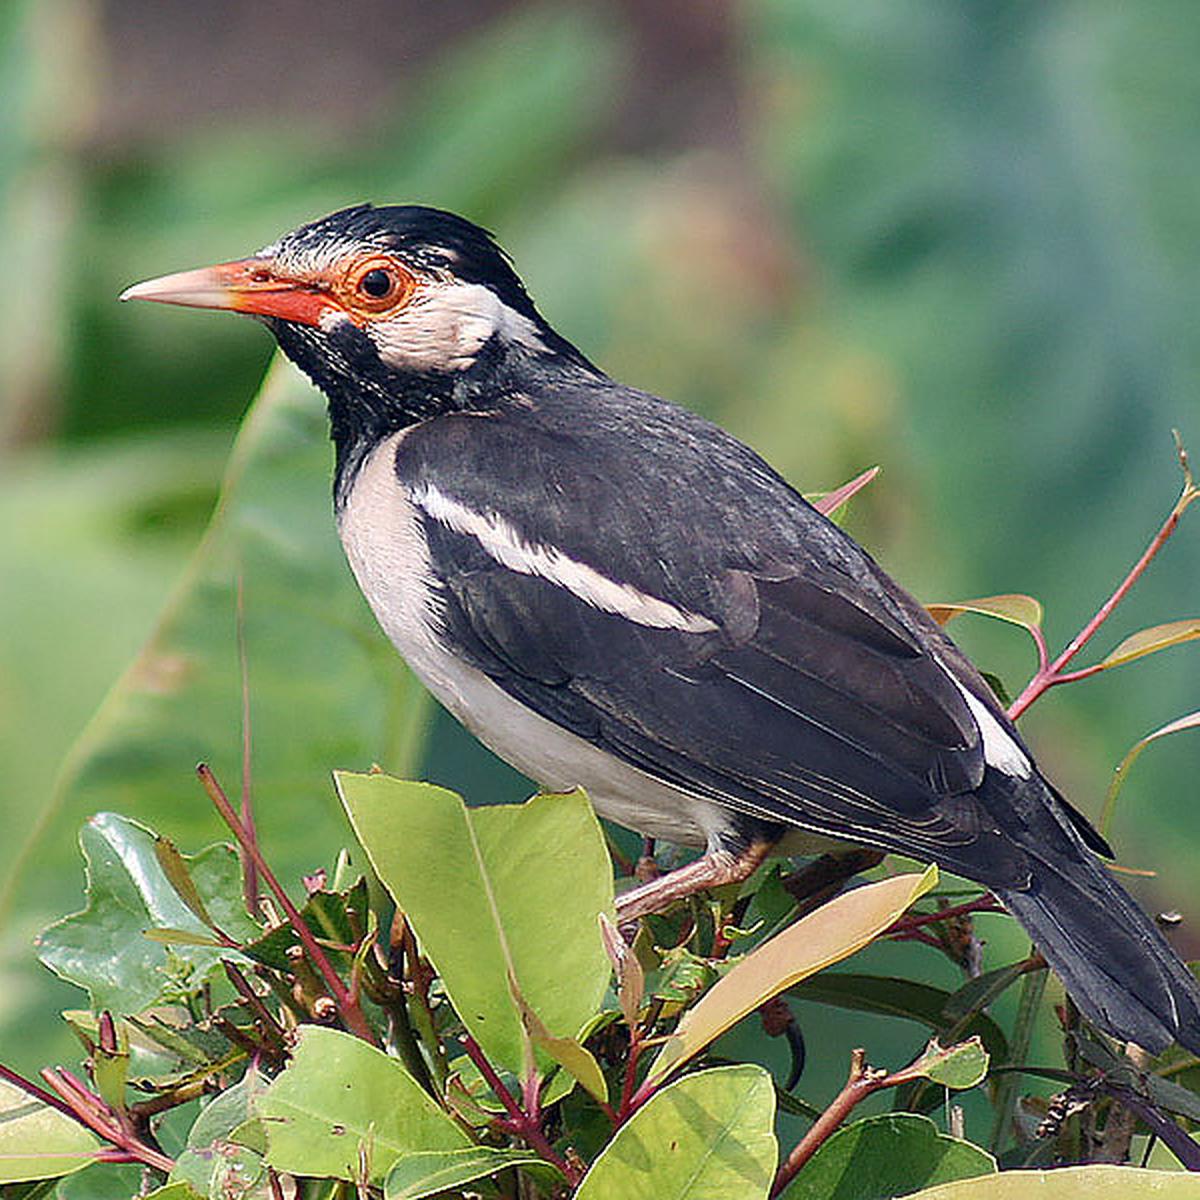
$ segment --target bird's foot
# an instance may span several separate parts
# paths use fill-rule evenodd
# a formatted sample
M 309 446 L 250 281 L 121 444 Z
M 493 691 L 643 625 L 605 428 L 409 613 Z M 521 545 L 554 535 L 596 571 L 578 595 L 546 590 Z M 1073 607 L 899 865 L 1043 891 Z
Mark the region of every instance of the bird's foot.
M 754 872 L 770 851 L 772 843 L 764 840 L 754 842 L 738 855 L 722 850 L 711 852 L 692 862 L 635 887 L 616 898 L 617 923 L 623 927 L 646 915 L 663 911 L 678 901 L 704 889 L 742 882 Z

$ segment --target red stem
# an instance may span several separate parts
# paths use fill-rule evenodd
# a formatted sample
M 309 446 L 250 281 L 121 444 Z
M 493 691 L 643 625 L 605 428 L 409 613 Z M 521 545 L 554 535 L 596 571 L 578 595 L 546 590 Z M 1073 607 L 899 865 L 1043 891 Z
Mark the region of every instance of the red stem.
M 240 570 L 237 580 L 236 634 L 241 684 L 242 712 L 242 748 L 240 813 L 242 824 L 251 842 L 257 847 L 257 832 L 253 812 L 251 782 L 252 746 L 247 647 L 245 629 L 244 579 Z M 253 858 L 243 852 L 242 861 L 244 901 L 250 914 L 257 915 L 259 910 L 259 884 L 257 867 Z
M 4 1069 L 5 1077 L 30 1094 L 49 1103 L 118 1148 L 117 1153 L 128 1155 L 132 1159 L 167 1174 L 175 1167 L 174 1160 L 148 1145 L 122 1126 L 118 1115 L 99 1097 L 94 1094 L 74 1075 L 62 1068 L 55 1070 L 47 1068 L 42 1071 L 43 1080 L 58 1093 L 60 1103 L 52 1101 L 46 1093 Z M 113 1151 L 101 1151 L 97 1157 L 111 1155 Z
M 75 1110 L 55 1094 L 43 1088 L 0 1063 L 0 1077 L 32 1098 L 55 1109 L 82 1124 L 86 1124 Z
M 852 1052 L 849 1076 L 840 1093 L 807 1132 L 779 1168 L 771 1192 L 772 1200 L 780 1195 L 796 1175 L 825 1141 L 832 1135 L 858 1104 L 877 1091 L 902 1085 L 922 1076 L 920 1071 L 914 1070 L 914 1064 L 890 1074 L 866 1065 L 864 1051 L 860 1048 Z
M 347 1028 L 369 1043 L 377 1046 L 378 1042 L 360 1007 L 332 966 L 324 952 L 262 855 L 255 841 L 249 836 L 209 767 L 202 763 L 197 768 L 197 774 L 209 797 L 243 849 L 254 863 L 260 876 L 275 895 L 310 960 L 323 977 L 332 994 Z
M 1001 912 L 1005 911 L 998 901 L 989 893 L 958 905 L 945 908 L 929 914 L 916 914 L 900 918 L 882 936 L 893 936 L 915 930 L 923 926 L 944 920 L 980 912 Z
M 474 1038 L 464 1031 L 460 1036 L 465 1051 L 508 1114 L 508 1120 L 503 1123 L 509 1130 L 521 1137 L 544 1159 L 560 1170 L 572 1188 L 577 1186 L 582 1176 L 578 1169 L 555 1151 L 546 1137 L 539 1120 L 534 1119 L 522 1109 L 501 1079 Z
M 636 1078 L 636 1069 L 642 1048 L 641 1039 L 637 1030 L 633 1029 L 631 1033 L 629 1051 L 621 1097 L 616 1114 L 618 1124 L 625 1122 L 636 1108 L 633 1103 Z
M 1192 479 L 1185 455 L 1181 449 L 1180 456 L 1185 473 L 1185 485 L 1182 493 L 1155 536 L 1131 569 L 1105 602 L 1052 663 L 1046 663 L 1045 643 L 1038 629 L 1034 635 L 1039 641 L 1039 668 L 1015 702 L 1009 707 L 1008 716 L 1015 721 L 1046 691 L 1057 685 L 1085 678 L 1103 669 L 1100 664 L 1070 672 L 1062 670 L 1091 639 L 1125 597 L 1175 530 L 1185 510 L 1200 494 Z

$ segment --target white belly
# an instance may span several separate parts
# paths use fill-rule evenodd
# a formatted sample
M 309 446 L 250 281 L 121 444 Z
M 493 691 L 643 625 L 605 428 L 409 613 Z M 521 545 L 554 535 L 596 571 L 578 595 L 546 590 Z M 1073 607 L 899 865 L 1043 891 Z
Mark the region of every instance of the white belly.
M 430 632 L 431 579 L 427 547 L 419 517 L 396 476 L 393 463 L 402 432 L 385 440 L 362 466 L 339 516 L 339 532 L 351 569 L 382 628 L 421 681 L 446 708 L 490 749 L 545 789 L 559 792 L 582 786 L 601 816 L 644 834 L 684 845 L 705 846 L 730 822 L 727 809 L 663 783 L 626 764 L 533 712 L 480 672 L 444 650 Z

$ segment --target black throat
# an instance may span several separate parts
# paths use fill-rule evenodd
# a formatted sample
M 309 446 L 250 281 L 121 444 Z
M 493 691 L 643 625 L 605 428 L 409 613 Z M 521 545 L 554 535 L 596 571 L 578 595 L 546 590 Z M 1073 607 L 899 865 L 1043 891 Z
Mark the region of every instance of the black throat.
M 340 510 L 364 461 L 383 439 L 421 422 L 452 412 L 497 410 L 569 377 L 601 375 L 582 353 L 544 324 L 539 332 L 548 349 L 535 354 L 493 335 L 481 348 L 469 368 L 455 371 L 403 371 L 383 363 L 367 338 L 347 322 L 328 332 L 291 322 L 271 321 L 270 326 L 282 350 L 327 397 L 331 436 L 335 446 L 334 505 Z

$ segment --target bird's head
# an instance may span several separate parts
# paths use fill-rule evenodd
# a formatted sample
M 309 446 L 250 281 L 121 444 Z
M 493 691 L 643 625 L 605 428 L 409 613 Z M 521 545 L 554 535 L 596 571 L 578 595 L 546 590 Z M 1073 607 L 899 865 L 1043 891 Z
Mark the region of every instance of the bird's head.
M 454 214 L 425 206 L 360 206 L 342 210 L 294 230 L 248 258 L 160 277 L 129 287 L 120 298 L 233 311 L 255 316 L 269 325 L 282 349 L 328 395 L 335 436 L 374 435 L 450 409 L 468 408 L 512 385 L 512 372 L 589 366 L 583 356 L 544 322 L 502 250 L 485 230 Z

